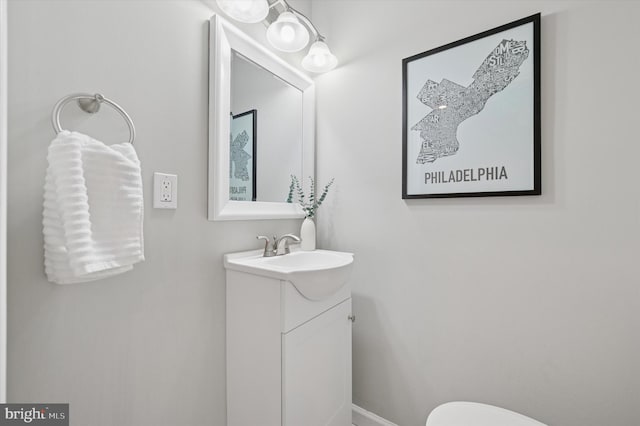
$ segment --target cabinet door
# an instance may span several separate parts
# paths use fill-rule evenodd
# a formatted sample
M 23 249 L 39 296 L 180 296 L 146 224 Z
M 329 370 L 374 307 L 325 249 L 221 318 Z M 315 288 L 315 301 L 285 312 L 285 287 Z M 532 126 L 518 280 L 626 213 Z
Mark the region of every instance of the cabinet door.
M 282 336 L 283 372 L 283 426 L 351 426 L 352 400 L 352 375 L 351 367 L 352 357 L 351 326 L 351 298 Z

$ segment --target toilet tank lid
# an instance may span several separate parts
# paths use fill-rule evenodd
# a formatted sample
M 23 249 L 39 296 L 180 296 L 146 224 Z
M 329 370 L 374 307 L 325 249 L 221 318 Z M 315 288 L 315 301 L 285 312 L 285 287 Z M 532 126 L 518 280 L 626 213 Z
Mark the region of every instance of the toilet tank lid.
M 426 426 L 546 426 L 546 425 L 528 417 L 512 411 L 490 405 L 472 402 L 455 401 L 443 404 L 435 408 L 430 414 L 426 422 Z

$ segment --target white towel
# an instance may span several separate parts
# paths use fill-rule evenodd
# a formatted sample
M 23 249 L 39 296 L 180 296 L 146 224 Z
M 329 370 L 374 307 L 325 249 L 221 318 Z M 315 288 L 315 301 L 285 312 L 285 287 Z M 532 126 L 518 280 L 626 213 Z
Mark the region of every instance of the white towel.
M 44 238 L 45 270 L 48 280 L 60 284 L 67 284 L 91 281 L 127 271 L 136 263 L 144 260 L 143 233 L 143 195 L 140 163 L 132 144 L 128 143 L 107 145 L 84 134 L 63 130 L 51 143 L 48 153 L 48 165 L 44 188 L 43 232 Z

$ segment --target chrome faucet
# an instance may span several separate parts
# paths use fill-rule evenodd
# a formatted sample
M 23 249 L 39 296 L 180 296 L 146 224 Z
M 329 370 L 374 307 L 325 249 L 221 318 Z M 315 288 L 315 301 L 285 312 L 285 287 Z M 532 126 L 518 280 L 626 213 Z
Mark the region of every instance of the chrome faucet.
M 282 255 L 289 254 L 290 250 L 288 240 L 291 240 L 295 242 L 301 242 L 300 238 L 292 234 L 286 234 L 281 237 L 275 242 L 276 248 L 276 255 Z
M 263 257 L 271 257 L 280 255 L 284 255 L 290 253 L 288 241 L 291 240 L 295 242 L 301 242 L 300 238 L 292 234 L 286 234 L 278 238 L 274 235 L 272 243 L 267 236 L 257 236 L 257 239 L 265 241 L 265 245 L 263 255 Z

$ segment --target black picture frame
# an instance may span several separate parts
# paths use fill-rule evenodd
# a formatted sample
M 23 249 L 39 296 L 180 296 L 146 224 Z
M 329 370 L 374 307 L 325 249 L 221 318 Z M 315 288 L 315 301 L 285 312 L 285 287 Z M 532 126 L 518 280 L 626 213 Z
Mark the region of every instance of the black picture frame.
M 402 63 L 403 94 L 402 127 L 402 199 L 503 196 L 541 195 L 540 26 L 541 14 L 533 15 L 404 59 Z
M 236 201 L 256 201 L 257 193 L 257 110 L 253 109 L 242 113 L 231 116 L 229 180 L 230 178 L 229 199 Z

